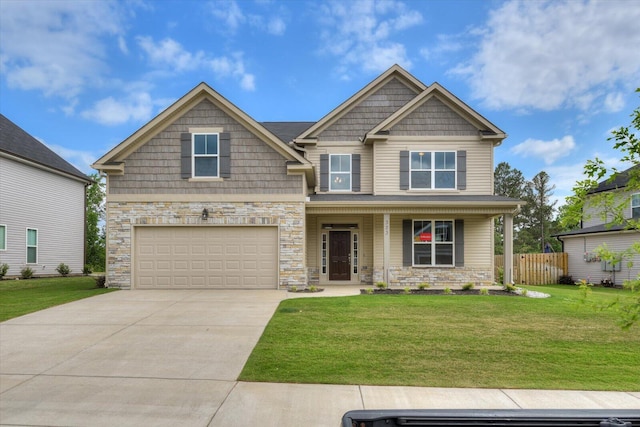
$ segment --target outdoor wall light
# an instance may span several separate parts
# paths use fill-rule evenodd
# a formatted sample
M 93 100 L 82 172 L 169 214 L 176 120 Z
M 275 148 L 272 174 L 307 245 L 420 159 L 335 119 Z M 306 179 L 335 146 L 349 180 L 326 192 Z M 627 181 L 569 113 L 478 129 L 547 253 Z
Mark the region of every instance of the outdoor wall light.
M 204 208 L 201 215 L 202 220 L 206 221 L 208 219 L 209 215 L 208 209 Z

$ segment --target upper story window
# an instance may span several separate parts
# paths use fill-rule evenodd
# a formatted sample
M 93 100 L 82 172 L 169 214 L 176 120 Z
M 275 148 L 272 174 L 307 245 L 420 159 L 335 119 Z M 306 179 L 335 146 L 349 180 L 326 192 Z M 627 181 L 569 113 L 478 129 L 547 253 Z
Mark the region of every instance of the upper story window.
M 351 191 L 351 154 L 331 154 L 329 160 L 330 167 L 329 176 L 330 191 Z
M 636 219 L 640 219 L 640 193 L 636 193 L 638 194 L 633 194 L 631 198 L 631 206 L 632 218 Z
M 456 189 L 456 151 L 436 151 L 432 152 L 426 151 L 410 151 L 410 189 Z
M 219 177 L 219 160 L 219 146 L 218 142 L 219 138 L 219 134 L 215 133 L 211 134 L 202 134 L 194 133 L 193 136 L 192 165 L 193 177 Z

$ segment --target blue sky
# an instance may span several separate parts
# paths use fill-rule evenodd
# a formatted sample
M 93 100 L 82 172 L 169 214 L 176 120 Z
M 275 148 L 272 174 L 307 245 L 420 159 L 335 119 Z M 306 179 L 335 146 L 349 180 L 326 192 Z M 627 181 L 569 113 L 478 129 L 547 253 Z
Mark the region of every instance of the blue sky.
M 640 2 L 628 0 L 585 1 L 411 0 L 330 0 L 112 1 L 0 0 L 0 112 L 85 172 L 92 173 L 89 165 L 199 83 L 206 82 L 258 121 L 317 121 L 396 62 L 426 84 L 438 82 L 506 132 L 510 137 L 496 150 L 495 163 L 506 161 L 529 179 L 544 169 L 556 186 L 555 197 L 561 199 L 569 193 L 586 160 L 599 155 L 608 165 L 623 167 L 607 139 L 612 129 L 630 124 L 630 114 L 640 101 L 634 90 L 640 85 Z

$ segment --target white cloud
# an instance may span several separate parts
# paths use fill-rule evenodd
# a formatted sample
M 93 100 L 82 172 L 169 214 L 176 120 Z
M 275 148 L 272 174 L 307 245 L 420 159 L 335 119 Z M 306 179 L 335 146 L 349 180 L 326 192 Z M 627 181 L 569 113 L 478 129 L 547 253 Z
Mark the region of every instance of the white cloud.
M 249 27 L 263 31 L 269 34 L 279 36 L 284 34 L 286 30 L 286 23 L 282 16 L 288 14 L 286 9 L 280 4 L 277 9 L 269 2 L 255 2 L 269 9 L 271 15 L 255 13 L 245 13 L 236 0 L 216 0 L 210 4 L 211 15 L 222 23 L 216 26 L 216 30 L 223 34 L 236 34 L 243 25 L 247 24 Z M 271 14 L 275 8 L 277 14 Z
M 373 73 L 377 73 L 383 71 L 395 63 L 410 69 L 412 64 L 402 43 L 394 41 L 393 37 L 402 31 L 420 24 L 423 20 L 422 15 L 417 11 L 409 9 L 405 3 L 394 0 L 385 1 L 367 0 L 358 0 L 349 2 L 332 1 L 322 5 L 319 13 L 321 26 L 322 53 L 338 57 L 340 61 L 336 72 L 344 79 L 350 79 L 353 68 Z
M 54 1 L 2 1 L 0 5 L 0 30 L 2 66 L 2 73 L 9 87 L 25 90 L 39 90 L 49 96 L 53 95 L 73 99 L 108 71 L 106 45 L 109 38 L 119 35 L 123 30 L 119 3 L 110 1 L 91 2 L 75 1 L 68 2 Z
M 550 141 L 546 141 L 533 139 L 529 139 L 511 148 L 510 152 L 517 155 L 525 157 L 534 157 L 543 160 L 545 164 L 550 165 L 560 158 L 565 157 L 570 154 L 576 145 L 573 137 L 569 135 L 570 136 L 565 136 L 561 139 L 554 139 Z
M 36 138 L 46 146 L 82 172 L 86 174 L 91 174 L 96 172 L 89 166 L 98 158 L 100 153 L 81 150 L 70 149 L 56 144 L 50 144 L 40 138 Z
M 270 34 L 275 35 L 283 35 L 286 30 L 286 24 L 282 18 L 277 16 L 270 19 L 267 24 L 267 30 Z
M 122 100 L 117 100 L 111 96 L 98 101 L 94 105 L 91 109 L 82 112 L 82 116 L 87 119 L 97 122 L 104 125 L 117 125 L 132 121 L 144 122 L 149 120 L 152 116 L 154 112 L 154 107 L 156 104 L 148 93 L 144 92 L 135 92 L 128 96 Z
M 625 106 L 625 102 L 624 95 L 620 92 L 614 92 L 606 95 L 604 102 L 604 106 L 606 111 L 614 113 L 622 110 Z
M 214 17 L 222 21 L 222 23 L 218 27 L 232 33 L 236 31 L 247 19 L 243 13 L 235 0 L 216 0 L 211 5 L 211 11 Z
M 196 69 L 202 64 L 204 56 L 203 52 L 199 51 L 193 54 L 184 49 L 180 43 L 170 38 L 166 38 L 158 42 L 154 42 L 150 36 L 141 36 L 136 39 L 139 45 L 147 55 L 152 64 L 159 66 L 165 66 L 178 72 Z
M 480 37 L 477 52 L 468 63 L 459 65 L 452 72 L 467 78 L 475 98 L 482 99 L 488 107 L 498 109 L 520 108 L 525 109 L 553 110 L 561 108 L 598 109 L 605 107 L 610 110 L 620 108 L 621 100 L 616 94 L 608 96 L 612 89 L 629 93 L 640 79 L 640 56 L 637 51 L 640 44 L 640 8 L 635 3 L 623 0 L 601 1 L 530 1 L 512 0 L 504 3 L 491 13 L 485 27 L 474 32 Z

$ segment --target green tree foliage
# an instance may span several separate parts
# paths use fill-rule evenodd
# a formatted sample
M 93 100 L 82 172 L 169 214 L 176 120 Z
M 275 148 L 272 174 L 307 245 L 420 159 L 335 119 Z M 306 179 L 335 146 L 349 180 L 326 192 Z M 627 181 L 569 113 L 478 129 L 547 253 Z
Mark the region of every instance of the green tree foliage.
M 584 213 L 585 203 L 588 203 L 589 209 L 600 213 L 602 220 L 610 226 L 619 225 L 629 230 L 640 232 L 640 219 L 626 218 L 625 209 L 629 206 L 631 194 L 640 192 L 640 139 L 633 130 L 640 131 L 640 106 L 631 113 L 632 120 L 631 125 L 614 130 L 608 140 L 613 142 L 613 148 L 621 152 L 621 161 L 632 164 L 631 168 L 625 171 L 619 171 L 615 168 L 608 169 L 600 158 L 588 160 L 584 168 L 585 179 L 577 182 L 573 189 L 573 194 L 566 198 L 566 207 L 561 218 L 563 227 L 572 227 L 579 223 Z M 620 311 L 620 321 L 623 328 L 629 328 L 640 319 L 640 275 L 624 282 L 624 286 L 632 291 L 634 299 L 625 302 L 617 301 L 607 307 Z M 623 251 L 614 251 L 603 244 L 596 250 L 601 258 L 612 263 L 626 263 L 627 267 L 632 268 L 634 258 L 640 255 L 640 241 L 638 241 Z M 612 182 L 621 173 L 625 174 L 626 185 L 624 193 L 610 191 L 590 194 L 607 175 Z M 619 197 L 625 193 L 627 197 Z M 635 91 L 640 93 L 640 87 Z
M 105 194 L 105 185 L 103 180 L 97 173 L 89 176 L 94 181 L 87 187 L 86 198 L 86 258 L 85 262 L 93 271 L 105 271 L 105 261 L 106 257 L 104 221 L 105 219 L 105 208 L 104 204 Z

